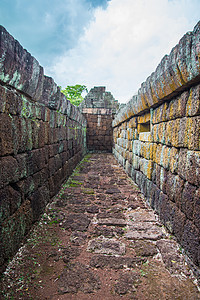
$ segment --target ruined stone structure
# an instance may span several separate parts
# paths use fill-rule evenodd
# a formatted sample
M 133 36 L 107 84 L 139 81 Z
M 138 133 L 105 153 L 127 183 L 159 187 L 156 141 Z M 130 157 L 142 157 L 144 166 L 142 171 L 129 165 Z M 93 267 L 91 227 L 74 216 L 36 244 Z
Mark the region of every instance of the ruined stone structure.
M 87 121 L 87 147 L 89 151 L 101 151 L 112 152 L 113 143 L 113 139 L 112 122 L 115 114 L 119 107 L 118 101 L 114 99 L 111 93 L 105 91 L 105 87 L 93 87 L 85 98 L 83 102 L 81 103 L 80 108 L 85 117 Z
M 200 23 L 198 23 L 193 32 L 187 33 L 173 49 L 169 56 L 165 56 L 155 71 L 142 85 L 137 95 L 132 98 L 124 108 L 120 109 L 114 118 L 118 105 L 111 94 L 105 91 L 105 87 L 96 87 L 90 91 L 79 108 L 74 107 L 61 93 L 59 89 L 52 79 L 43 74 L 43 69 L 39 64 L 4 28 L 0 26 L 0 213 L 0 265 L 14 254 L 26 234 L 34 222 L 38 220 L 46 205 L 58 191 L 62 183 L 69 175 L 88 149 L 92 151 L 112 151 L 112 129 L 114 133 L 114 142 L 113 153 L 126 171 L 138 185 L 150 204 L 154 208 L 169 231 L 174 234 L 196 266 L 200 264 L 200 156 L 199 132 L 200 122 Z M 86 127 L 87 129 L 87 148 L 86 145 Z
M 70 175 L 77 164 L 82 158 L 86 150 L 86 121 L 83 115 L 65 97 L 52 79 L 43 75 L 43 69 L 39 64 L 4 28 L 0 26 L 0 157 L 0 265 L 15 253 L 24 237 L 31 227 L 32 223 L 38 219 L 49 201 L 58 191 L 63 181 Z
M 200 23 L 198 23 L 193 32 L 188 32 L 172 50 L 169 56 L 164 57 L 154 73 L 142 84 L 138 92 L 118 114 L 113 122 L 115 147 L 113 151 L 119 162 L 123 165 L 127 172 L 138 185 L 150 204 L 157 212 L 161 220 L 170 232 L 173 233 L 196 265 L 200 265 Z

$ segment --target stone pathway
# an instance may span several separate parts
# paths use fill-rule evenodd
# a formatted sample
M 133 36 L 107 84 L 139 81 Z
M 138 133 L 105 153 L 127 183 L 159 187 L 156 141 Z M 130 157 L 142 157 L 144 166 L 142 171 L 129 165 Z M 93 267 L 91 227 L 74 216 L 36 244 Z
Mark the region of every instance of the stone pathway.
M 72 299 L 103 299 L 107 300 L 116 299 L 200 299 L 197 287 L 178 245 L 173 238 L 167 234 L 154 213 L 145 203 L 142 195 L 135 184 L 130 180 L 111 154 L 93 154 L 82 162 L 63 188 L 55 201 L 48 208 L 41 221 L 26 244 L 16 256 L 5 273 L 2 288 L 5 299 L 51 299 L 55 300 Z M 27 267 L 27 260 L 30 263 Z

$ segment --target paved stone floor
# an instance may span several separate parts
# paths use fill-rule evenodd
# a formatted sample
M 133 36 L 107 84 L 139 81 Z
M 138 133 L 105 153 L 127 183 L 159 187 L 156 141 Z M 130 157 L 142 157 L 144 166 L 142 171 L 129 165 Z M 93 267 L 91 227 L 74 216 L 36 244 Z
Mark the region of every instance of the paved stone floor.
M 195 280 L 185 261 L 180 248 L 173 238 L 163 228 L 154 212 L 146 205 L 142 195 L 135 184 L 130 180 L 111 154 L 94 154 L 86 157 L 63 187 L 54 201 L 48 208 L 41 221 L 32 232 L 27 242 L 20 250 L 5 272 L 2 284 L 2 299 L 89 299 L 189 299 L 200 299 Z

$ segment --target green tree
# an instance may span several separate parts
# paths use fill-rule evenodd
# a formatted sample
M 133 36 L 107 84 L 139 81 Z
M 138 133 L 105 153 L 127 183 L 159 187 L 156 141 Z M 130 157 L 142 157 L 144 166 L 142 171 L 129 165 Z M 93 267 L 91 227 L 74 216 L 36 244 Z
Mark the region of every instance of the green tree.
M 82 96 L 83 91 L 88 92 L 87 87 L 85 85 L 81 85 L 77 84 L 73 86 L 67 86 L 66 88 L 62 89 L 61 90 L 61 91 L 72 104 L 76 106 L 79 106 L 81 102 L 82 102 L 84 98 Z

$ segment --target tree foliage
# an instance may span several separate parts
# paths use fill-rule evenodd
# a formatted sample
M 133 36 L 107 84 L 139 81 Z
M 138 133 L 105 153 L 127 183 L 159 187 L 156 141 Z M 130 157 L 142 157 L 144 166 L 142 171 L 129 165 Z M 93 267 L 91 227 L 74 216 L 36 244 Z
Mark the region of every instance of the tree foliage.
M 61 90 L 61 91 L 72 104 L 76 106 L 79 106 L 81 102 L 82 102 L 84 98 L 82 96 L 83 91 L 88 92 L 87 87 L 85 85 L 81 85 L 77 84 L 73 86 L 67 86 L 66 88 L 62 89 Z

